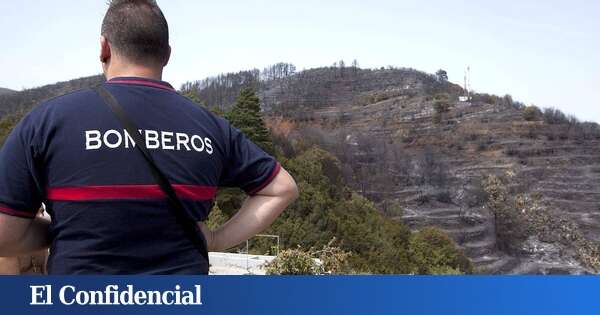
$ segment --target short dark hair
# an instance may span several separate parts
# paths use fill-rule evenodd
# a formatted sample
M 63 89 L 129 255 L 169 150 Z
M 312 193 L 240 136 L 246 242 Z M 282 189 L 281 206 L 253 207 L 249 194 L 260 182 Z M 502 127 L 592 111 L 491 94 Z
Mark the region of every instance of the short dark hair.
M 152 0 L 113 0 L 108 3 L 109 7 L 103 20 L 101 33 L 118 53 L 134 63 L 155 63 L 162 64 L 166 62 L 169 56 L 169 35 L 168 24 L 156 1 Z

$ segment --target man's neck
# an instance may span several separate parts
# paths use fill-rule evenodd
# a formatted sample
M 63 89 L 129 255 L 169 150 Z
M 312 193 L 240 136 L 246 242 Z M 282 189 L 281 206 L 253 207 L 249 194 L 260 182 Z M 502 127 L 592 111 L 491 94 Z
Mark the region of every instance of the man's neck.
M 116 66 L 117 65 L 109 67 L 105 74 L 107 80 L 117 77 L 137 77 L 158 80 L 162 80 L 162 68 L 156 68 L 144 66 L 134 65 L 122 65 Z

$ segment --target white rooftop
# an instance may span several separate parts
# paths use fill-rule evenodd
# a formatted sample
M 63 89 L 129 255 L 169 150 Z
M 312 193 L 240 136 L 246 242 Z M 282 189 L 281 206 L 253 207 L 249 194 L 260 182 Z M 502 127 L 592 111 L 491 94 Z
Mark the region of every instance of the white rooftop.
M 275 256 L 230 253 L 216 252 L 209 252 L 209 258 L 210 266 L 209 275 L 264 275 L 265 271 L 263 267 L 264 264 L 273 260 Z

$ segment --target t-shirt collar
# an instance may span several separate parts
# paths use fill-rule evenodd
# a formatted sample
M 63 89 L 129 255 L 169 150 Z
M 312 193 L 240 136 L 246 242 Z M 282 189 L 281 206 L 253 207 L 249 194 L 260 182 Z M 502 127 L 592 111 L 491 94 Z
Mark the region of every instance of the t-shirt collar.
M 176 92 L 176 91 L 168 82 L 140 77 L 115 77 L 107 81 L 108 84 L 125 84 L 138 85 L 147 86 L 164 89 L 169 91 Z

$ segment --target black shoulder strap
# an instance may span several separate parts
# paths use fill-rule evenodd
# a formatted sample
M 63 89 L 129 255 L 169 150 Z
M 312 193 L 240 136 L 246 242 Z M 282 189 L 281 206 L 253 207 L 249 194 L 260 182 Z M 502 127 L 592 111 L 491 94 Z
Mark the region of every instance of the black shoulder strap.
M 204 257 L 208 260 L 206 241 L 196 222 L 186 210 L 166 176 L 160 170 L 154 161 L 147 148 L 144 137 L 140 134 L 139 130 L 113 95 L 101 85 L 94 87 L 95 92 L 103 99 L 105 104 L 109 107 L 121 124 L 127 131 L 135 143 L 135 146 L 143 156 L 147 163 L 155 180 L 167 197 L 173 208 L 178 221 L 184 229 L 185 233 L 198 249 Z

